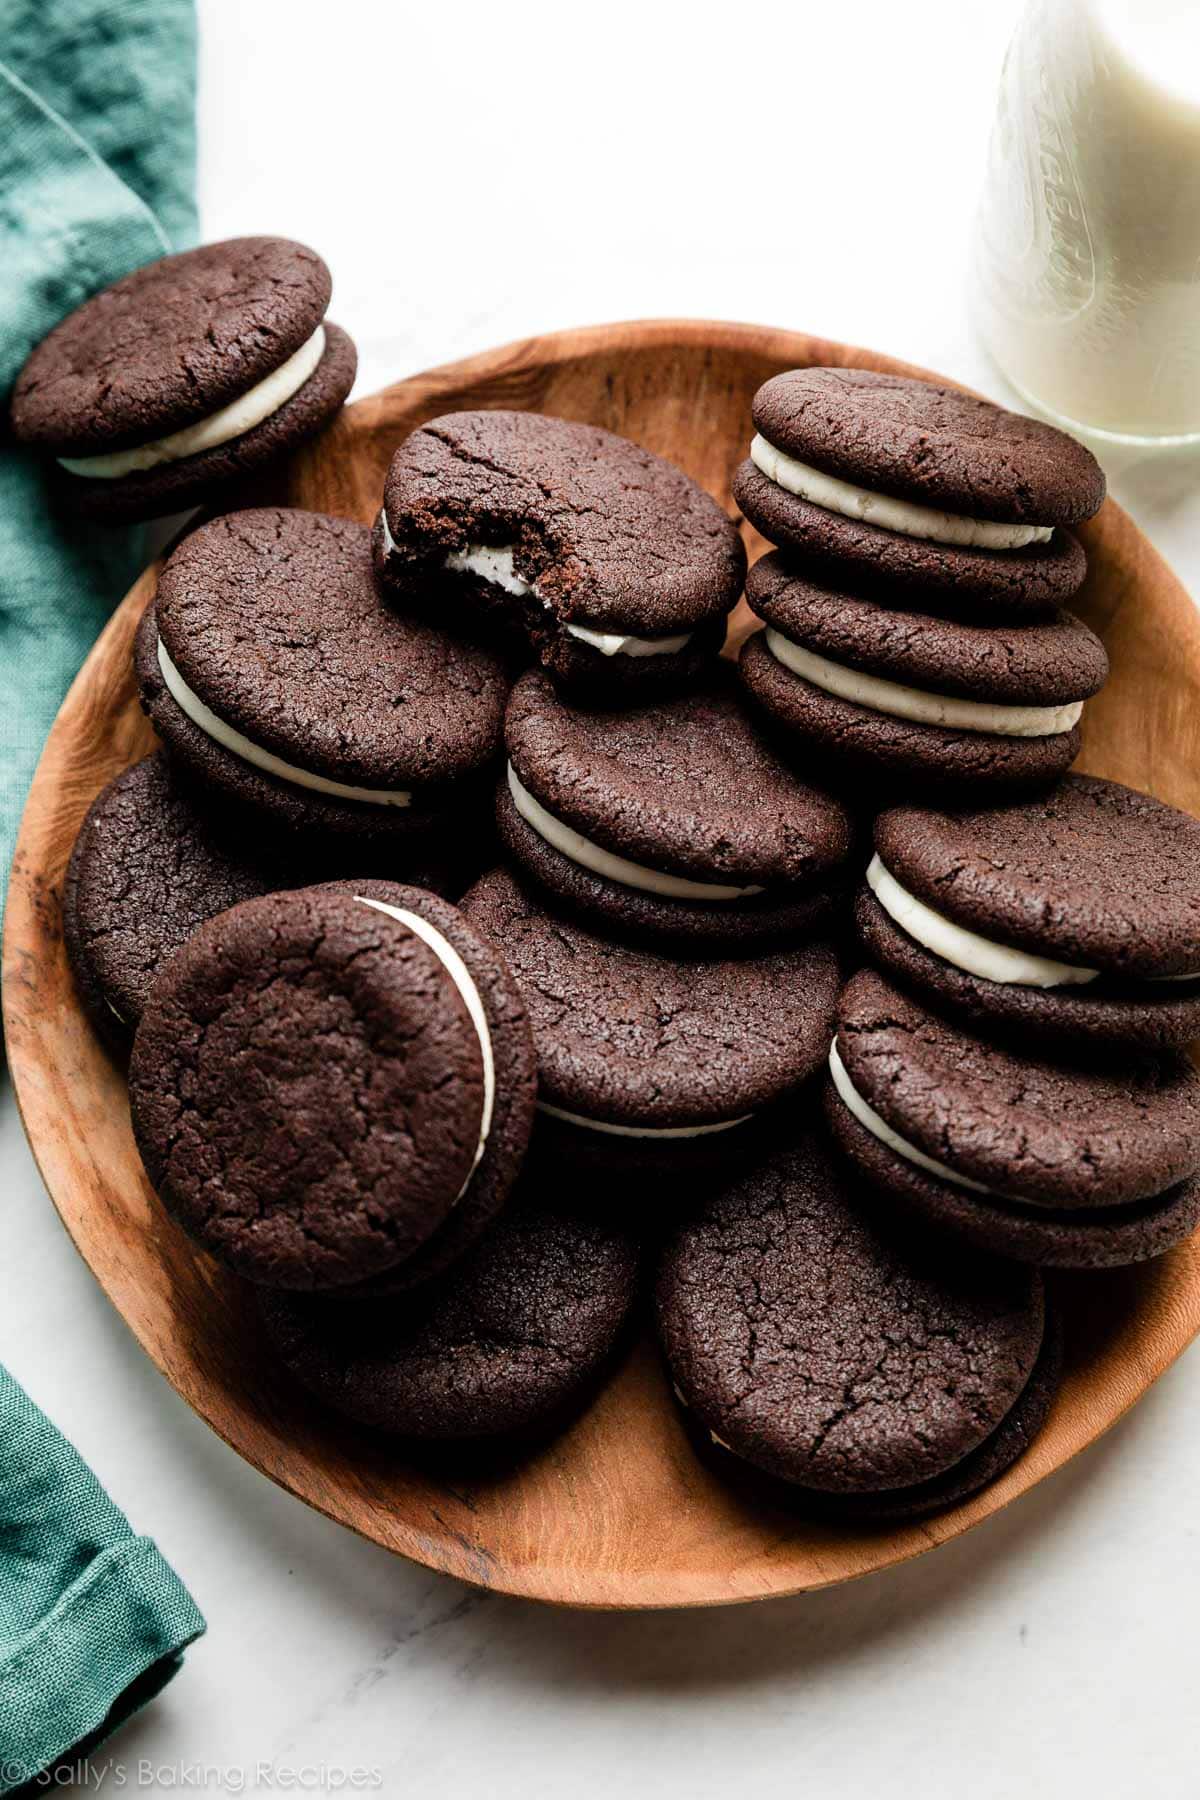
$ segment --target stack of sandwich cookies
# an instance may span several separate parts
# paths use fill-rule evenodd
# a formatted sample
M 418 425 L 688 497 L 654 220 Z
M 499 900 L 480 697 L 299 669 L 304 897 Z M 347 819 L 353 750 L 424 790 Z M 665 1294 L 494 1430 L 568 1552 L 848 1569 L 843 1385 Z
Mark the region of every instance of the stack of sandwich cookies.
M 1083 445 L 1045 424 L 929 382 L 846 368 L 808 368 L 777 376 L 757 391 L 752 408 L 756 436 L 732 484 L 736 502 L 761 534 L 825 580 L 855 588 L 864 581 L 917 611 L 980 618 L 1035 613 L 1067 602 L 1085 578 L 1085 558 L 1067 528 L 1094 515 L 1105 497 L 1104 473 Z
M 882 813 L 875 825 L 875 853 L 854 913 L 867 954 L 893 978 L 978 1033 L 1026 1036 L 1073 1051 L 1181 1047 L 1200 1036 L 1200 821 L 1147 795 L 1110 781 L 1072 774 L 1047 794 L 1019 804 L 957 814 L 909 806 Z
M 497 802 L 497 824 L 505 850 L 556 906 L 564 906 L 603 929 L 682 945 L 691 953 L 760 948 L 810 935 L 827 915 L 852 847 L 851 821 L 841 804 L 803 780 L 766 741 L 740 703 L 732 673 L 721 664 L 704 683 L 676 698 L 608 711 L 570 704 L 542 671 L 527 671 L 512 689 L 504 723 L 509 765 Z
M 1078 753 L 1083 704 L 1105 681 L 1109 664 L 1101 641 L 1079 620 L 1061 608 L 1026 621 L 982 623 L 926 616 L 879 603 L 877 592 L 855 593 L 824 585 L 776 552 L 757 562 L 747 581 L 747 600 L 766 626 L 742 646 L 741 677 L 758 706 L 786 733 L 847 772 L 907 786 L 916 779 L 932 791 L 1001 793 L 1045 784 L 1062 774 Z
M 324 318 L 332 290 L 329 270 L 313 250 L 287 239 L 255 236 L 206 246 L 149 264 L 90 299 L 67 318 L 34 350 L 18 378 L 10 407 L 16 438 L 56 459 L 58 484 L 74 510 L 106 523 L 151 518 L 212 501 L 280 459 L 337 413 L 354 382 L 355 348 L 345 333 Z
M 199 1244 L 251 1282 L 290 1289 L 331 1290 L 382 1278 L 400 1287 L 434 1276 L 469 1246 L 502 1207 L 523 1159 L 532 1123 L 537 1068 L 524 1010 L 501 958 L 447 903 L 421 890 L 383 882 L 330 884 L 248 900 L 207 922 L 162 967 L 142 1013 L 129 1070 L 134 1135 L 150 1178 L 165 1205 Z
M 264 842 L 252 820 L 229 808 L 207 804 L 203 791 L 187 781 L 161 750 L 121 773 L 99 795 L 84 819 L 68 865 L 62 900 L 64 938 L 76 985 L 98 1032 L 117 1049 L 128 1046 L 160 965 L 206 920 L 244 900 L 347 871 L 333 866 L 320 869 L 311 847 Z M 408 882 L 445 895 L 457 891 L 459 864 L 419 840 L 403 858 Z M 346 859 L 358 863 L 357 853 L 347 844 Z
M 1080 1268 L 1118 1266 L 1157 1256 L 1190 1234 L 1200 1217 L 1200 1074 L 1181 1053 L 1126 1052 L 1105 1062 L 1053 1062 L 986 1043 L 917 1004 L 871 970 L 853 976 L 838 1001 L 838 1030 L 830 1054 L 827 1118 L 838 1147 L 890 1210 L 898 1205 L 936 1229 L 951 1231 L 981 1248 L 1036 1264 Z
M 225 515 L 194 530 L 169 557 L 139 630 L 134 662 L 143 705 L 171 753 L 208 790 L 255 812 L 271 828 L 367 840 L 464 829 L 464 811 L 481 803 L 500 744 L 508 681 L 499 658 L 484 647 L 452 638 L 419 620 L 398 615 L 381 600 L 372 576 L 368 530 L 350 521 L 297 510 L 267 508 Z
M 508 1210 L 455 1266 L 408 1298 L 402 1308 L 384 1299 L 341 1306 L 328 1297 L 264 1291 L 260 1304 L 268 1336 L 293 1375 L 323 1403 L 373 1429 L 427 1440 L 479 1439 L 530 1433 L 557 1423 L 586 1397 L 612 1358 L 638 1292 L 638 1249 L 625 1229 L 577 1208 L 531 1171 L 524 1175 Z
M 491 411 L 450 414 L 424 425 L 401 446 L 391 464 L 373 544 L 380 582 L 406 607 L 419 608 L 451 631 L 491 624 L 527 643 L 542 665 L 567 682 L 616 700 L 691 680 L 718 654 L 724 638 L 726 616 L 740 596 L 747 561 L 737 528 L 710 497 L 675 466 L 607 430 L 529 413 Z
M 461 901 L 466 918 L 503 951 L 528 1010 L 538 1062 L 540 1135 L 577 1169 L 587 1166 L 633 1173 L 706 1170 L 751 1156 L 750 1132 L 824 1065 L 839 981 L 836 955 L 828 944 L 817 943 L 743 959 L 679 957 L 603 936 L 546 910 L 535 893 L 501 868 L 479 881 Z
M 656 1294 L 659 1328 L 673 1382 L 689 1421 L 735 1467 L 769 1477 L 774 1499 L 858 1519 L 918 1517 L 982 1487 L 1020 1456 L 1045 1419 L 1056 1378 L 1056 1334 L 1047 1332 L 1042 1278 L 1019 1265 L 956 1250 L 952 1255 L 874 1222 L 851 1183 L 834 1167 L 820 1135 L 802 1121 L 787 1143 L 713 1197 L 698 1214 L 679 1226 L 663 1257 Z

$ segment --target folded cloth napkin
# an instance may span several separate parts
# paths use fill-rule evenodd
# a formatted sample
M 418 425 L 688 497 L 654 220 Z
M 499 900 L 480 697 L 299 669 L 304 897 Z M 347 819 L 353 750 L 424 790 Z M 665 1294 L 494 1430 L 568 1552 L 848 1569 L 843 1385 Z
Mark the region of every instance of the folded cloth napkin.
M 56 512 L 42 468 L 13 445 L 2 421 L 15 378 L 33 346 L 69 311 L 128 271 L 195 238 L 195 24 L 192 0 L 4 0 L 0 12 L 0 522 L 0 905 L 23 801 L 44 740 L 63 695 L 109 612 L 133 580 L 145 556 L 142 532 L 86 527 Z
M 195 237 L 195 31 L 192 0 L 3 0 L 0 79 L 0 408 L 32 346 L 80 302 L 124 273 Z M 0 1794 L 13 1791 L 70 1755 L 83 1753 L 162 1687 L 205 1624 L 186 1590 L 150 1540 L 136 1536 L 83 1462 L 5 1372 L 0 1369 Z M 0 881 L 8 871 L 19 813 L 44 738 L 66 688 L 109 611 L 134 577 L 144 554 L 140 532 L 90 530 L 57 514 L 42 471 L 0 431 Z
M 204 1621 L 181 1582 L 150 1540 L 136 1535 L 78 1455 L 12 1379 L 0 1368 L 0 1794 L 10 1792 L 69 1757 L 81 1756 L 158 1691 L 178 1668 L 182 1650 L 204 1630 Z

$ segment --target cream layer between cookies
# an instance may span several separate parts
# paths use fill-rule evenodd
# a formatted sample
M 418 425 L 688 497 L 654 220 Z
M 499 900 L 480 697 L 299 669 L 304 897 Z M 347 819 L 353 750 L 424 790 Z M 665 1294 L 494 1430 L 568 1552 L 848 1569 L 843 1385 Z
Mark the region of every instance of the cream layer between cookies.
M 856 1120 L 874 1137 L 903 1158 L 941 1179 L 982 1194 L 993 1194 L 996 1190 L 959 1173 L 928 1155 L 892 1129 L 856 1089 L 840 1057 L 835 1038 L 831 1043 L 829 1055 L 830 1073 L 838 1095 Z
M 585 1129 L 628 1138 L 658 1140 L 682 1140 L 706 1136 L 727 1131 L 747 1122 L 753 1115 L 747 1114 L 728 1120 L 689 1126 L 665 1127 L 638 1127 L 603 1121 L 577 1114 L 539 1099 L 537 1108 L 550 1116 Z
M 430 948 L 441 963 L 460 996 L 477 1037 L 481 1054 L 484 1088 L 477 1147 L 470 1170 L 455 1200 L 455 1204 L 463 1197 L 484 1155 L 493 1120 L 496 1091 L 495 1062 L 489 1024 L 479 991 L 463 959 L 445 936 L 420 915 L 379 900 L 356 895 L 354 901 L 386 915 L 407 928 Z
M 407 790 L 379 790 L 343 783 L 291 764 L 264 747 L 256 744 L 223 720 L 186 684 L 159 637 L 157 644 L 157 661 L 166 686 L 181 711 L 209 738 L 247 763 L 294 785 L 335 798 L 389 807 L 410 807 L 413 795 Z
M 760 894 L 765 890 L 757 885 L 738 886 L 698 881 L 662 872 L 622 857 L 606 849 L 555 817 L 524 787 L 510 761 L 507 771 L 508 784 L 516 810 L 536 834 L 570 860 L 604 878 L 632 888 L 670 898 L 706 901 L 732 901 Z
M 227 443 L 257 427 L 289 401 L 315 371 L 324 353 L 326 340 L 323 324 L 279 367 L 214 414 L 165 437 L 131 449 L 81 458 L 58 458 L 60 465 L 72 474 L 91 479 L 112 480 L 186 458 Z
M 535 598 L 550 611 L 553 603 L 543 598 L 536 583 L 530 583 L 516 572 L 514 562 L 515 546 L 468 545 L 465 549 L 446 553 L 443 566 L 450 572 L 472 574 L 514 596 Z M 640 637 L 633 634 L 600 631 L 567 621 L 563 628 L 567 634 L 587 644 L 605 656 L 626 655 L 639 658 L 675 653 L 685 648 L 693 634 L 689 632 L 653 638 Z M 390 556 L 397 549 L 382 508 L 379 517 L 386 551 Z
M 775 659 L 792 673 L 828 693 L 866 709 L 916 723 L 985 734 L 1022 738 L 1040 738 L 1070 732 L 1083 714 L 1082 700 L 1051 706 L 1023 706 L 977 701 L 921 690 L 839 664 L 799 645 L 769 625 L 764 632 L 767 645 Z
M 911 937 L 939 958 L 975 976 L 995 983 L 1049 989 L 1071 985 L 1085 985 L 1100 978 L 1102 970 L 1065 963 L 991 940 L 947 918 L 903 888 L 876 853 L 868 867 L 866 879 L 883 910 Z M 1148 982 L 1180 982 L 1200 980 L 1199 970 L 1175 975 L 1141 978 Z
M 847 482 L 790 456 L 758 433 L 750 445 L 750 457 L 767 479 L 792 494 L 822 508 L 905 536 L 961 547 L 974 547 L 1000 551 L 1019 549 L 1051 539 L 1054 527 L 983 520 L 910 502 Z

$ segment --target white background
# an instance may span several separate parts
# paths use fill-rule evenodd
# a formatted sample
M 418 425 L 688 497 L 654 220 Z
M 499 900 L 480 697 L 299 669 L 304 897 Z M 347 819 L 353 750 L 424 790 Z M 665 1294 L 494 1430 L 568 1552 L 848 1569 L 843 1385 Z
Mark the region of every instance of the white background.
M 0 1130 L 7 1273 L 0 1354 L 189 1581 L 211 1629 L 169 1691 L 109 1747 L 134 1787 L 139 1758 L 164 1768 L 158 1789 L 203 1777 L 208 1793 L 250 1788 L 256 1763 L 377 1766 L 385 1794 L 722 1795 L 733 1792 L 935 1800 L 1193 1795 L 1197 1790 L 1195 1650 L 1189 1627 L 1200 1575 L 1200 1355 L 1185 1359 L 1107 1440 L 990 1525 L 906 1568 L 813 1597 L 725 1611 L 651 1616 L 565 1614 L 476 1593 L 363 1544 L 268 1485 L 209 1434 L 144 1359 L 68 1244 L 33 1170 L 7 1093 Z M 971 339 L 962 299 L 964 253 L 1013 0 L 884 0 L 779 6 L 463 4 L 202 0 L 201 204 L 206 237 L 275 230 L 317 245 L 335 270 L 334 316 L 359 340 L 362 391 L 427 365 L 545 328 L 631 317 L 682 313 L 781 324 L 872 345 L 1000 392 Z M 1118 473 L 1113 485 L 1186 579 L 1200 585 L 1190 473 L 1146 462 Z

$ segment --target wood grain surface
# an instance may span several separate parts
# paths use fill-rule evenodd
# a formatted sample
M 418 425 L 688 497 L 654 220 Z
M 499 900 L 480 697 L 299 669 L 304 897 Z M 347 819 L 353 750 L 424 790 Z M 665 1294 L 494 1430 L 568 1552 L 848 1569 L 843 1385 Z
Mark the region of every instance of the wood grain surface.
M 896 1563 L 965 1531 L 1063 1464 L 1130 1407 L 1200 1330 L 1200 1249 L 1194 1241 L 1144 1269 L 1056 1279 L 1067 1321 L 1067 1376 L 1047 1426 L 1024 1460 L 984 1494 L 932 1520 L 898 1530 L 845 1530 L 800 1521 L 728 1491 L 691 1454 L 651 1342 L 638 1342 L 592 1405 L 564 1435 L 519 1462 L 476 1453 L 422 1460 L 322 1413 L 292 1387 L 262 1346 L 254 1309 L 238 1282 L 193 1250 L 156 1204 L 133 1147 L 123 1077 L 91 1032 L 75 997 L 62 945 L 58 895 L 72 843 L 88 803 L 113 775 L 153 745 L 138 707 L 129 663 L 134 626 L 157 575 L 151 567 L 120 606 L 70 691 L 47 743 L 24 816 L 7 910 L 3 995 L 9 1061 L 26 1129 L 48 1190 L 80 1252 L 149 1356 L 196 1411 L 249 1462 L 329 1516 L 401 1554 L 483 1586 L 565 1604 L 632 1608 L 744 1601 L 825 1586 Z M 390 455 L 412 427 L 442 411 L 483 405 L 535 409 L 610 427 L 677 461 L 732 511 L 728 479 L 748 445 L 750 396 L 764 379 L 785 368 L 817 362 L 922 374 L 880 355 L 785 331 L 698 322 L 655 322 L 588 329 L 520 343 L 404 381 L 356 404 L 295 459 L 279 485 L 254 494 L 369 520 L 376 513 Z M 1091 571 L 1078 608 L 1106 640 L 1114 666 L 1110 684 L 1087 708 L 1082 765 L 1200 813 L 1200 619 L 1179 582 L 1123 512 L 1110 501 L 1084 533 Z

